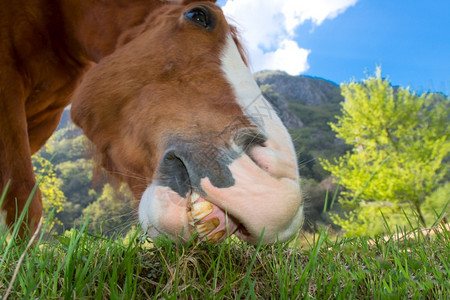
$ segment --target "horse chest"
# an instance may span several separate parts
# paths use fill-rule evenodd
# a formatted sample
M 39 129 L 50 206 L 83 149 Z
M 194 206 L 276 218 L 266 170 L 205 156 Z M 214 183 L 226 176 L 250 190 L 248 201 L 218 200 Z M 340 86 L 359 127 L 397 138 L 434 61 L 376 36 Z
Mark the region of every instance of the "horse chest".
M 30 147 L 33 153 L 39 149 L 51 135 L 58 125 L 61 115 L 65 107 L 70 104 L 71 96 L 79 81 L 83 73 L 82 67 L 75 73 L 73 69 L 69 72 L 64 73 L 64 68 L 56 66 L 51 67 L 46 66 L 43 79 L 42 79 L 30 89 L 27 97 L 25 101 L 26 116 Z
M 70 102 L 70 95 L 73 91 L 76 85 L 76 79 L 54 86 L 44 83 L 38 84 L 31 92 L 26 101 L 26 108 L 28 127 L 32 128 L 36 125 L 45 121 L 45 116 L 64 109 Z
M 64 109 L 70 102 L 70 97 L 84 73 L 88 68 L 88 64 L 75 61 L 68 56 L 57 55 L 52 49 L 45 49 L 37 53 L 26 62 L 28 78 L 28 90 L 26 94 L 25 105 L 29 129 L 36 122 L 41 122 L 43 116 L 50 112 Z

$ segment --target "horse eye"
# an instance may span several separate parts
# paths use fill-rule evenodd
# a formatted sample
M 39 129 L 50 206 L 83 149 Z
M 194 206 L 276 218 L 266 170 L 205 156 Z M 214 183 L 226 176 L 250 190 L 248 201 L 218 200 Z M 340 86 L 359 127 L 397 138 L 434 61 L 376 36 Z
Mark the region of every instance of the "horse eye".
M 200 7 L 196 7 L 187 11 L 184 15 L 187 19 L 209 30 L 213 30 L 213 24 L 212 24 L 209 12 L 205 9 Z

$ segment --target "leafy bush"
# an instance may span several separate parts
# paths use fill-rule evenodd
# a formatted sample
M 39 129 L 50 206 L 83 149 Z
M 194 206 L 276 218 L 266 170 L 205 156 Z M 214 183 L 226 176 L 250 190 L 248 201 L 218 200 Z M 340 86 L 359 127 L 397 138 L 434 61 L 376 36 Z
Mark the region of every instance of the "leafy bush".
M 109 236 L 113 234 L 126 233 L 131 226 L 138 224 L 137 217 L 137 211 L 132 206 L 134 199 L 126 184 L 122 184 L 119 190 L 116 191 L 110 184 L 106 184 L 103 188 L 101 195 L 97 200 L 92 203 L 83 210 L 83 217 L 89 217 L 90 222 L 89 227 L 90 232 L 101 232 L 104 234 Z
M 38 154 L 37 154 L 32 157 L 33 167 L 36 176 L 36 180 L 40 183 L 39 187 L 41 192 L 43 204 L 43 210 L 44 216 L 48 216 L 51 210 L 55 209 L 56 212 L 61 212 L 65 203 L 66 203 L 66 198 L 64 194 L 61 189 L 63 182 L 60 178 L 57 177 L 53 164 L 48 160 Z M 61 222 L 56 218 L 53 220 L 58 224 Z
M 337 136 L 353 147 L 352 151 L 332 162 L 328 160 L 321 160 L 322 165 L 337 178 L 340 184 L 346 188 L 339 201 L 348 208 L 355 208 L 355 211 L 347 215 L 347 221 L 336 215 L 334 221 L 347 230 L 351 230 L 351 222 L 365 227 L 364 233 L 374 233 L 382 230 L 375 224 L 380 217 L 375 217 L 376 211 L 380 210 L 384 212 L 388 220 L 399 220 L 399 208 L 403 208 L 407 211 L 414 209 L 421 223 L 425 224 L 426 220 L 422 207 L 427 198 L 442 185 L 449 172 L 449 164 L 445 163 L 450 151 L 450 134 L 447 123 L 450 117 L 448 99 L 438 101 L 433 95 L 425 94 L 419 96 L 403 88 L 394 89 L 387 80 L 381 78 L 381 70 L 378 69 L 375 77 L 370 77 L 361 83 L 353 83 L 342 85 L 341 89 L 346 100 L 342 105 L 343 115 L 338 117 L 338 122 L 331 125 Z

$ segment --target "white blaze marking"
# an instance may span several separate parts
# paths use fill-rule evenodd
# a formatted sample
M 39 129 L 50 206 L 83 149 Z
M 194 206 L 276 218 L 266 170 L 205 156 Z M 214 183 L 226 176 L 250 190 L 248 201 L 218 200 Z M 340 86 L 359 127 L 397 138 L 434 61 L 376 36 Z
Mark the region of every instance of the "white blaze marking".
M 276 156 L 284 158 L 291 162 L 294 176 L 297 176 L 296 165 L 296 156 L 292 141 L 289 134 L 276 113 L 268 101 L 263 97 L 261 92 L 249 69 L 245 64 L 234 41 L 229 34 L 221 57 L 222 69 L 226 78 L 234 90 L 235 95 L 240 106 L 253 124 L 258 126 L 261 131 L 267 135 L 268 139 L 267 145 L 269 149 L 276 151 Z
M 233 87 L 240 105 L 245 109 L 251 105 L 261 96 L 261 92 L 252 75 L 249 69 L 245 64 L 234 41 L 229 34 L 224 51 L 222 54 L 222 68 L 228 80 Z
M 262 131 L 270 135 L 273 133 L 278 133 L 279 130 L 285 131 L 284 126 L 273 108 L 263 96 L 254 78 L 249 69 L 245 64 L 234 41 L 229 34 L 221 59 L 223 72 L 225 73 L 226 77 L 233 89 L 238 102 L 247 116 L 258 125 Z

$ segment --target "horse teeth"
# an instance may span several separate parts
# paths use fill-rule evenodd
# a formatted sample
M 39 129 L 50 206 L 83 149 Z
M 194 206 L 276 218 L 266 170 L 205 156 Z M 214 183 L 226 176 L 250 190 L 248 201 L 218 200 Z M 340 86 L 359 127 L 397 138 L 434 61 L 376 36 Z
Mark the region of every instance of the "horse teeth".
M 210 202 L 206 201 L 203 201 L 195 203 L 192 206 L 191 212 L 192 218 L 196 221 L 202 220 L 205 217 L 212 213 L 214 209 Z
M 191 203 L 195 203 L 200 197 L 200 195 L 198 193 L 194 192 L 192 192 L 191 195 L 190 199 Z
M 214 209 L 213 205 L 208 201 L 204 200 L 198 193 L 192 191 L 190 199 L 190 205 L 188 208 L 188 223 L 190 226 L 190 231 L 192 232 L 196 231 L 200 237 L 205 237 L 212 232 L 219 226 L 220 222 L 217 218 L 213 218 L 209 220 L 203 221 L 202 220 L 209 215 L 213 213 Z M 214 239 L 220 239 L 220 237 L 215 237 Z M 212 235 L 216 236 L 216 234 Z
M 210 231 L 208 231 L 206 227 L 198 226 L 196 226 L 197 233 L 198 233 L 200 237 L 203 237 L 207 235 Z
M 196 224 L 196 229 L 200 236 L 205 236 L 214 230 L 218 227 L 220 222 L 219 221 L 217 218 L 212 218 L 214 219 L 208 220 L 206 221 L 197 225 Z
M 216 242 L 220 240 L 225 234 L 225 232 L 223 231 L 219 231 L 215 233 L 210 236 L 207 236 L 208 240 L 212 242 Z

